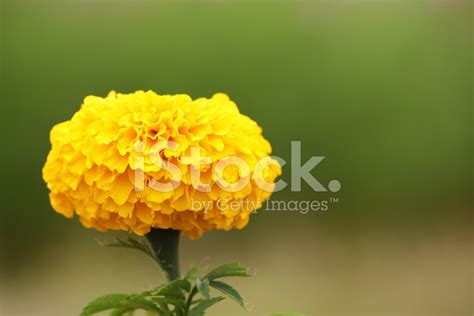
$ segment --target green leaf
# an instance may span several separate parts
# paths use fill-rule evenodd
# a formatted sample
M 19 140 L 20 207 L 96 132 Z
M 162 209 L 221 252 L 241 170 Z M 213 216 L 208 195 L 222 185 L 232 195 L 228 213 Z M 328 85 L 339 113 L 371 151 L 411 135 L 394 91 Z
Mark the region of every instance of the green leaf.
M 159 308 L 153 303 L 140 296 L 124 294 L 111 294 L 103 296 L 97 298 L 88 304 L 81 312 L 81 316 L 86 316 L 110 309 L 123 309 L 127 308 L 131 310 L 132 309 L 143 309 L 156 312 L 160 312 Z
M 142 297 L 130 297 L 128 302 L 127 303 L 131 308 L 136 309 L 143 309 L 149 311 L 160 313 L 161 311 L 154 303 Z
M 250 276 L 250 275 L 247 268 L 245 268 L 241 267 L 238 263 L 232 263 L 230 264 L 225 264 L 214 269 L 208 273 L 205 277 L 206 278 L 210 281 L 212 281 L 216 279 L 224 277 L 237 276 Z
M 189 316 L 199 316 L 203 315 L 204 311 L 213 305 L 223 300 L 225 298 L 221 297 L 214 297 L 212 298 L 203 300 L 193 307 L 190 311 L 188 315 Z
M 183 290 L 187 292 L 190 290 L 191 286 L 189 280 L 183 279 L 178 279 L 171 281 L 160 286 L 149 292 L 150 295 L 155 296 L 167 296 L 183 298 L 185 296 L 182 292 Z
M 208 299 L 210 298 L 209 289 L 209 280 L 205 279 L 204 280 L 196 279 L 196 286 L 198 290 L 204 298 Z
M 144 253 L 160 264 L 160 263 L 154 252 L 144 238 L 143 241 L 136 240 L 135 238 L 129 237 L 125 240 L 119 239 L 121 238 L 116 237 L 114 241 L 109 243 L 101 243 L 101 245 L 109 247 L 125 248 L 138 250 Z
M 219 281 L 211 281 L 209 285 L 214 288 L 216 289 L 228 297 L 237 302 L 240 306 L 244 307 L 244 301 L 240 294 L 231 286 L 229 284 Z
M 193 299 L 190 303 L 190 305 L 193 305 L 198 303 L 202 301 L 204 299 L 195 299 L 194 301 Z
M 186 305 L 184 301 L 178 298 L 170 297 L 155 297 L 153 298 L 152 298 L 155 302 L 163 304 L 172 305 L 182 310 L 186 309 Z
M 124 308 L 118 308 L 113 310 L 109 315 L 110 316 L 122 316 L 133 310 L 133 309 L 126 307 Z
M 111 294 L 99 297 L 92 301 L 85 307 L 82 309 L 81 316 L 91 315 L 98 312 L 114 308 L 124 308 L 124 306 L 128 308 L 128 306 L 125 306 L 128 298 L 128 294 Z

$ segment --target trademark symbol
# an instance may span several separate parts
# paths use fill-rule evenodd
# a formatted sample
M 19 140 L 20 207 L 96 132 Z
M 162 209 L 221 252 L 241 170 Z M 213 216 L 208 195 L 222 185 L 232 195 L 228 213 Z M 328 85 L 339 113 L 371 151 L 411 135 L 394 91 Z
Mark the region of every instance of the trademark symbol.
M 334 198 L 332 197 L 329 199 L 330 203 L 339 203 L 339 198 Z

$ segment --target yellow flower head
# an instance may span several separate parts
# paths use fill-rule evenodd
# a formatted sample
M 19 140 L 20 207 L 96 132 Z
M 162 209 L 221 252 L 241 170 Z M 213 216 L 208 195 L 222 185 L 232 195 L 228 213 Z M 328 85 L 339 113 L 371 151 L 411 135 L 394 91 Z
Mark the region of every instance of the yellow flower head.
M 50 191 L 50 202 L 55 211 L 69 218 L 77 214 L 82 224 L 100 230 L 130 230 L 139 235 L 149 232 L 151 228 L 170 228 L 178 230 L 192 238 L 198 238 L 203 232 L 215 229 L 229 230 L 235 227 L 242 228 L 248 223 L 249 215 L 267 199 L 273 190 L 275 178 L 282 172 L 276 161 L 267 156 L 271 153 L 271 147 L 261 134 L 261 128 L 251 119 L 240 113 L 235 103 L 222 93 L 216 94 L 211 99 L 203 98 L 193 100 L 187 95 L 159 95 L 151 91 L 139 91 L 129 94 L 118 94 L 112 91 L 104 98 L 93 96 L 86 97 L 80 109 L 70 120 L 54 126 L 50 135 L 52 147 L 43 170 L 43 177 Z

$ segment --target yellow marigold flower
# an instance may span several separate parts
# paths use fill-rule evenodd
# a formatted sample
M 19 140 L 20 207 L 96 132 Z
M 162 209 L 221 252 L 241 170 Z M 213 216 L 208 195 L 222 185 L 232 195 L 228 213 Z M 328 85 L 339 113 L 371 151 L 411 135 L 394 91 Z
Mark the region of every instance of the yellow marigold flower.
M 215 229 L 227 230 L 246 227 L 250 214 L 270 196 L 275 179 L 282 171 L 274 162 L 255 176 L 260 161 L 267 159 L 272 150 L 270 144 L 263 138 L 261 128 L 250 118 L 240 113 L 235 103 L 222 93 L 215 94 L 211 99 L 201 98 L 193 100 L 187 95 L 159 95 L 151 91 L 122 94 L 112 91 L 104 98 L 93 96 L 86 97 L 79 111 L 68 121 L 58 124 L 52 128 L 50 136 L 52 147 L 43 170 L 43 177 L 50 191 L 50 202 L 55 211 L 69 218 L 76 214 L 85 227 L 92 227 L 100 231 L 112 230 L 130 230 L 139 235 L 144 235 L 152 228 L 171 228 L 182 232 L 192 238 L 198 238 L 203 232 Z M 192 159 L 192 149 L 197 147 L 201 157 L 211 157 L 207 164 L 200 164 L 201 180 L 211 188 L 204 192 L 193 185 L 191 168 L 198 163 Z M 180 170 L 181 182 L 174 190 L 163 192 L 155 190 L 150 184 L 168 182 L 177 178 Z M 219 162 L 240 158 L 249 166 L 240 170 L 234 165 L 219 169 Z M 176 147 L 157 151 L 154 144 L 175 142 Z M 247 183 L 237 191 L 226 189 L 235 187 L 238 180 L 249 175 Z M 164 164 L 174 164 L 179 170 L 172 171 L 164 168 Z M 259 181 L 266 183 L 266 187 L 259 186 Z

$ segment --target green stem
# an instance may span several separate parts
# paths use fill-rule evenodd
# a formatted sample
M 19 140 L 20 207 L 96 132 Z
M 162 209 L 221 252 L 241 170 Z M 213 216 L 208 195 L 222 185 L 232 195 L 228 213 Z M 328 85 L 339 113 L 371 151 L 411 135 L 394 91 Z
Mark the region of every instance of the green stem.
M 197 295 L 198 290 L 196 286 L 195 285 L 192 289 L 191 293 L 190 293 L 186 302 L 185 312 L 187 316 L 188 311 L 189 312 L 193 299 L 195 295 L 196 293 Z
M 179 254 L 178 252 L 179 244 L 180 231 L 171 229 L 158 229 L 154 228 L 145 236 L 149 241 L 158 260 L 168 280 L 171 281 L 180 277 Z

